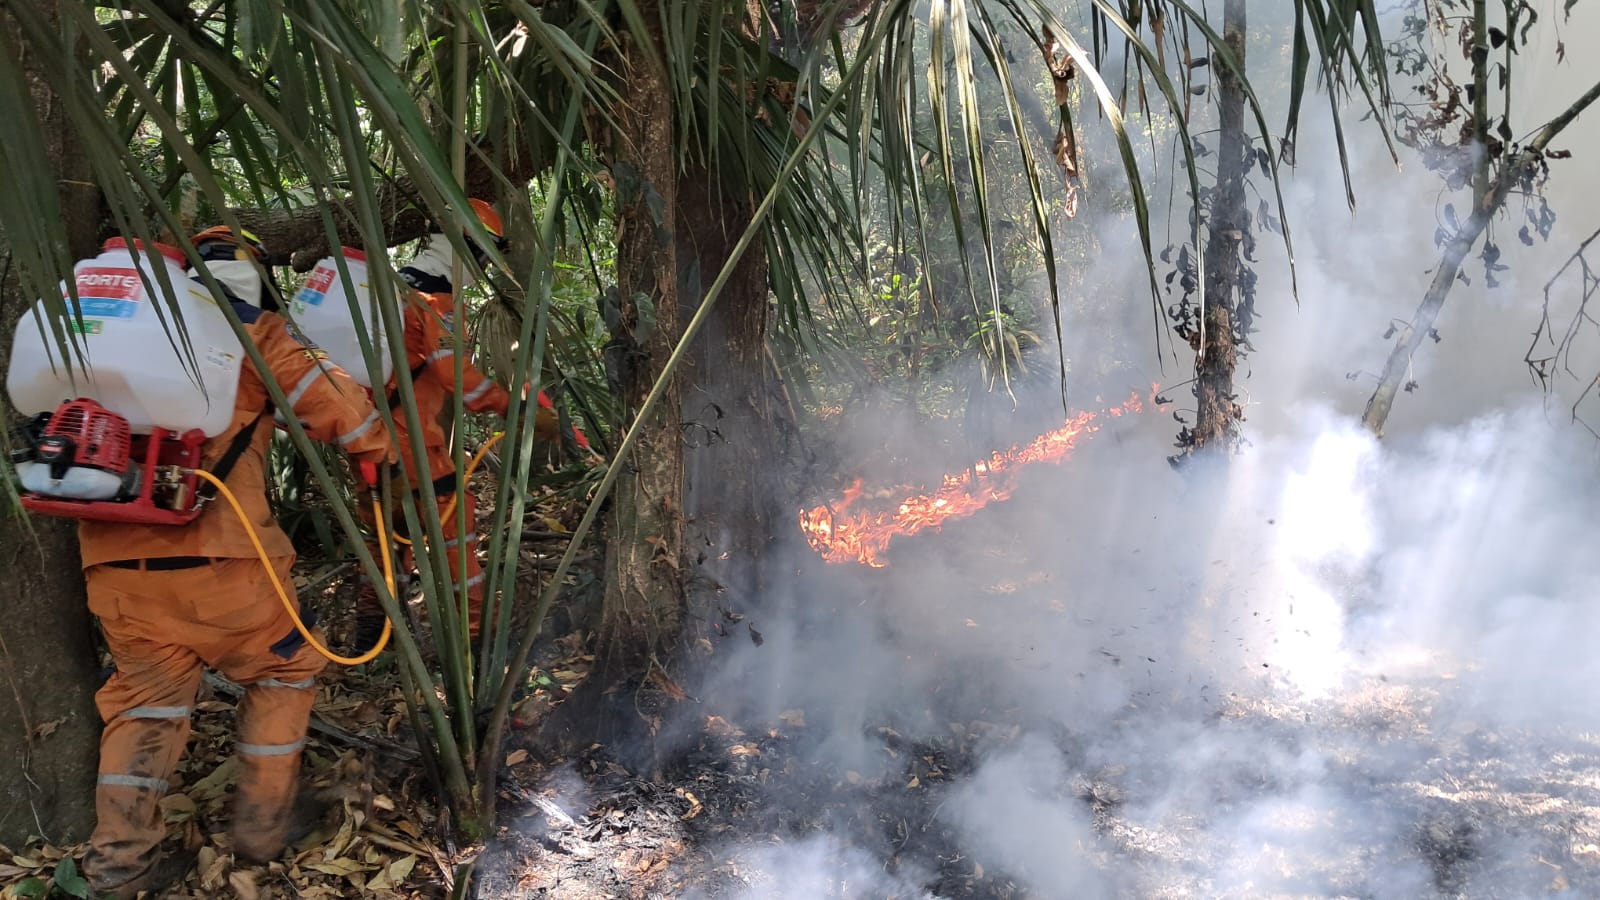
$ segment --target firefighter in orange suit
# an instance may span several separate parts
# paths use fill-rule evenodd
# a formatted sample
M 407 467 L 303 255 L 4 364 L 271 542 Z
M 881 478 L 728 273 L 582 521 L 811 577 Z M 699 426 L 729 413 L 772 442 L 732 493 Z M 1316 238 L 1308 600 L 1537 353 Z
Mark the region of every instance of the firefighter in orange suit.
M 99 618 L 117 670 L 95 696 L 103 721 L 96 803 L 97 821 L 82 868 L 98 897 L 131 898 L 143 890 L 158 896 L 163 884 L 183 874 L 178 858 L 162 864 L 160 846 L 166 830 L 159 805 L 189 737 L 191 712 L 206 665 L 246 688 L 238 713 L 238 781 L 232 823 L 232 850 L 244 859 L 263 863 L 280 855 L 286 842 L 304 738 L 324 658 L 302 640 L 237 515 L 226 506 L 208 510 L 188 526 L 138 525 L 83 521 L 79 533 L 90 610 Z M 389 437 L 365 392 L 279 316 L 250 256 L 265 257 L 254 238 L 212 228 L 193 238 L 209 271 L 221 284 L 297 417 L 312 437 L 338 445 L 355 459 L 383 464 L 395 458 Z M 295 550 L 271 517 L 265 490 L 265 461 L 274 412 L 261 376 L 246 358 L 230 427 L 204 444 L 204 463 L 237 494 L 286 587 Z
M 479 634 L 486 576 L 477 558 L 476 499 L 460 482 L 442 420 L 447 422 L 453 396 L 460 391 L 465 408 L 474 413 L 491 412 L 503 416 L 508 412 L 511 395 L 466 360 L 461 360 L 461 381 L 456 379 L 455 341 L 450 330 L 455 288 L 451 281 L 455 258 L 453 246 L 437 231 L 423 239 L 421 250 L 399 273 L 411 288 L 404 302 L 405 346 L 432 485 L 417 486 L 419 475 L 413 459 L 408 422 L 396 411 L 396 442 L 403 467 L 421 496 L 432 495 L 441 512 L 458 494 L 468 528 L 463 534 L 457 530 L 459 512 L 452 510 L 441 522 L 451 578 L 459 586 L 465 577 L 471 635 Z M 364 583 L 357 598 L 355 652 L 360 655 L 376 645 L 385 617 L 373 585 Z M 487 230 L 504 246 L 502 219 L 485 201 L 471 200 L 472 207 Z M 387 386 L 387 401 L 393 409 L 399 403 L 396 375 Z M 479 251 L 476 261 L 480 270 L 486 260 Z

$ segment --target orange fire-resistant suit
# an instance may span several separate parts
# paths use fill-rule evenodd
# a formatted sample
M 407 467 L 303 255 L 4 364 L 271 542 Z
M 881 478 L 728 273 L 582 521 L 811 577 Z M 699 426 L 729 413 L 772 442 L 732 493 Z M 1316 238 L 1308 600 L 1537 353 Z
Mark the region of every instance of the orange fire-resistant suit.
M 470 630 L 475 636 L 479 631 L 486 577 L 477 558 L 476 501 L 471 491 L 460 485 L 448 439 L 440 423 L 459 389 L 465 408 L 473 412 L 491 412 L 504 416 L 509 409 L 510 395 L 469 362 L 463 359 L 461 381 L 456 380 L 455 342 L 438 311 L 451 309 L 452 295 L 412 293 L 407 300 L 404 317 L 406 357 L 410 368 L 432 486 L 418 490 L 420 494 L 431 494 L 441 511 L 459 494 L 467 525 L 466 533 L 458 531 L 458 515 L 454 510 L 441 521 L 451 579 L 459 585 L 465 576 Z M 419 477 L 412 450 L 409 427 L 403 415 L 395 414 L 397 448 L 408 477 L 415 486 Z M 357 620 L 383 615 L 375 591 L 365 590 L 358 596 Z M 398 405 L 396 375 L 386 387 L 390 406 Z M 406 559 L 406 567 L 414 565 L 414 559 Z
M 104 721 L 96 796 L 97 822 L 83 866 L 94 890 L 127 897 L 156 863 L 165 830 L 159 804 L 190 735 L 190 713 L 206 665 L 246 688 L 238 713 L 237 755 L 240 766 L 233 820 L 233 847 L 240 856 L 264 862 L 283 850 L 317 676 L 326 661 L 300 637 L 235 512 L 219 504 L 186 526 L 147 526 L 84 521 L 78 531 L 91 611 L 98 616 L 117 669 L 95 698 Z M 233 304 L 309 435 L 338 445 L 355 458 L 382 463 L 393 458 L 390 440 L 364 391 L 280 317 L 244 303 Z M 270 411 L 259 421 L 270 399 L 259 374 L 246 360 L 230 428 L 205 444 L 205 465 L 214 467 L 241 429 L 254 428 L 254 437 L 227 476 L 287 588 L 294 549 L 272 518 L 265 491 L 265 456 L 272 431 Z

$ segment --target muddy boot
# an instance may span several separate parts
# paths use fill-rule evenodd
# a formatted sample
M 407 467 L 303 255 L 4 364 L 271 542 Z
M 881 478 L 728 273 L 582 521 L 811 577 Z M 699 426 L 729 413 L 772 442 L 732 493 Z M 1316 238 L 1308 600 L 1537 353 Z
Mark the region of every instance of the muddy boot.
M 91 896 L 105 900 L 135 900 L 141 893 L 150 898 L 169 896 L 168 889 L 180 883 L 194 867 L 197 858 L 193 852 L 180 850 L 161 856 L 146 870 L 135 877 L 113 884 L 108 884 L 89 878 Z

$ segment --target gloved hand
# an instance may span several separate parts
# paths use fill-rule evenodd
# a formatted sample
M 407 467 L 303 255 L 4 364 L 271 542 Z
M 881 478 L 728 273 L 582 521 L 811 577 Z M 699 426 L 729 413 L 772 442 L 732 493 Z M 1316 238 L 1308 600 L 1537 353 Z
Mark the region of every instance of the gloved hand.
M 368 485 L 375 484 L 379 473 L 384 469 L 396 465 L 398 458 L 392 445 L 381 448 L 352 455 L 352 462 L 356 463 L 356 468 Z M 370 471 L 372 477 L 366 477 Z

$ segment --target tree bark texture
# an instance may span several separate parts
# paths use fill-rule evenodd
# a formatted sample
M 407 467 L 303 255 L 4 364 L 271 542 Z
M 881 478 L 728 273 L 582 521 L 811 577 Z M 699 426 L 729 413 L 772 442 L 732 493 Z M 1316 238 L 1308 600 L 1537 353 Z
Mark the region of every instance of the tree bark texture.
M 615 241 L 618 288 L 614 297 L 610 354 L 627 424 L 646 399 L 678 341 L 678 270 L 673 233 L 677 194 L 672 103 L 666 72 L 653 66 L 635 43 L 627 49 L 627 102 L 622 110 L 611 172 L 618 188 L 618 236 Z M 632 453 L 612 463 L 623 468 L 615 489 L 606 538 L 606 585 L 591 684 L 603 692 L 661 670 L 675 647 L 683 619 L 683 440 L 680 431 L 682 401 L 674 383 L 643 429 Z M 630 731 L 638 721 L 613 721 Z M 659 40 L 652 35 L 634 35 L 634 40 Z M 656 21 L 653 9 L 645 21 Z M 605 715 L 596 724 L 605 729 Z
M 685 479 L 687 622 L 684 639 L 691 663 L 729 637 L 750 640 L 744 629 L 731 630 L 722 610 L 750 613 L 762 594 L 762 565 L 779 531 L 793 515 L 799 501 L 785 503 L 780 423 L 787 420 L 766 350 L 768 310 L 768 263 L 760 241 L 744 253 L 692 347 L 682 385 Z M 689 172 L 679 184 L 676 215 L 681 317 L 691 318 L 752 218 L 750 198 L 731 196 L 715 177 L 702 168 Z
M 0 511 L 0 704 L 0 788 L 0 843 L 18 848 L 37 833 L 56 843 L 72 843 L 85 837 L 94 824 L 94 794 L 100 724 L 93 700 L 98 668 L 73 522 L 58 519 L 28 518 L 10 509 Z M 41 76 L 14 21 L 0 13 L 0 25 L 7 39 L 0 47 L 19 47 L 53 170 L 29 175 L 57 183 L 71 253 L 79 258 L 93 254 L 98 227 L 101 194 L 90 186 L 92 174 L 60 105 Z M 36 299 L 23 293 L 5 236 L 0 231 L 0 372 L 6 369 L 18 319 Z M 0 402 L 0 415 L 9 423 L 15 415 L 7 399 Z M 57 0 L 41 0 L 52 13 Z
M 1248 239 L 1250 224 L 1245 206 L 1245 179 L 1253 160 L 1253 149 L 1244 130 L 1244 89 L 1237 74 L 1228 66 L 1214 66 L 1218 77 L 1220 138 L 1217 167 L 1217 183 L 1210 199 L 1208 243 L 1205 249 L 1205 300 L 1202 314 L 1204 325 L 1196 366 L 1197 421 L 1193 431 L 1193 449 L 1226 449 L 1236 440 L 1242 412 L 1236 401 L 1233 382 L 1238 350 L 1237 304 L 1243 271 L 1242 244 Z M 1223 39 L 1242 70 L 1245 63 L 1246 37 L 1246 0 L 1227 0 L 1224 10 Z

